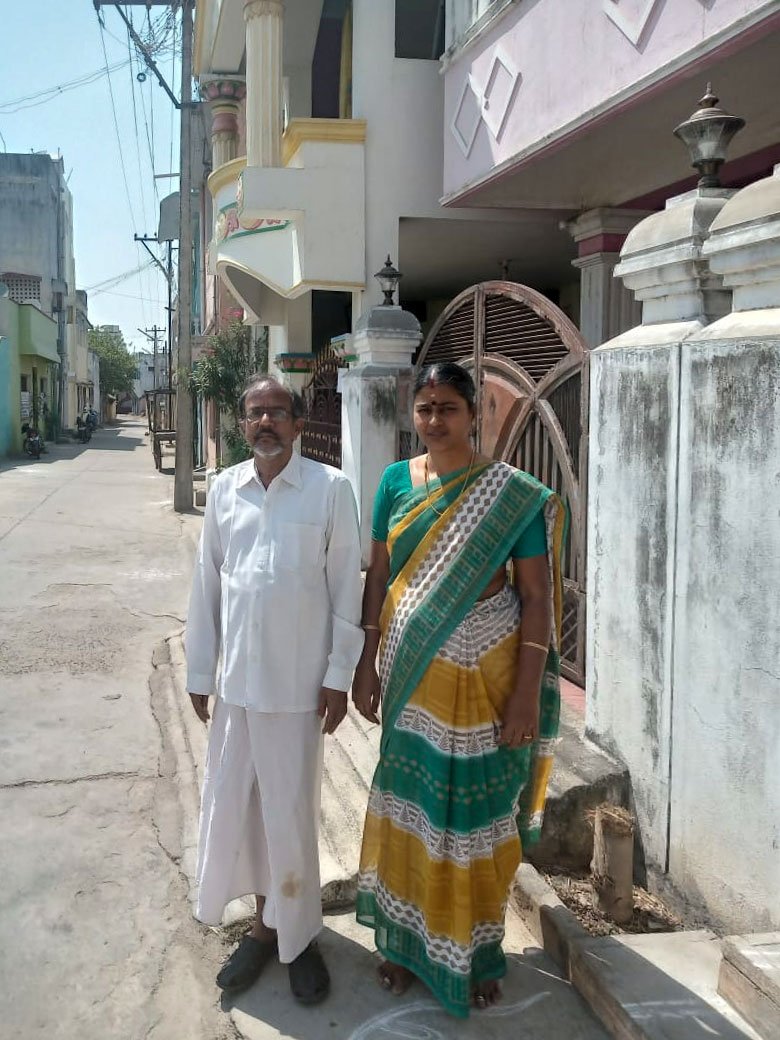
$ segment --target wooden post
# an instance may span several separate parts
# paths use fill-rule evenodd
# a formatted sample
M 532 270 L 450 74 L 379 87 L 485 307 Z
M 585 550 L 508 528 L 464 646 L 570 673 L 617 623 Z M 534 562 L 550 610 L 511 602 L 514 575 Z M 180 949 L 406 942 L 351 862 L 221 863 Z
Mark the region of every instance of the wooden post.
M 600 910 L 617 924 L 625 924 L 631 919 L 633 912 L 633 860 L 634 830 L 632 816 L 623 808 L 604 804 L 594 811 L 594 849 L 591 869 L 597 904 Z

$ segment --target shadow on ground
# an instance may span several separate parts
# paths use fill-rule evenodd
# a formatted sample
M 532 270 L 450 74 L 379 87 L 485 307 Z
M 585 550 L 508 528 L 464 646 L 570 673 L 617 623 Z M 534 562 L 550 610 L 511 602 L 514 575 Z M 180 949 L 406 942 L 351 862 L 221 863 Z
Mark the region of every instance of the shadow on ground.
M 328 916 L 319 943 L 331 973 L 332 985 L 330 997 L 321 1005 L 309 1009 L 296 1004 L 290 993 L 286 967 L 276 963 L 268 967 L 256 984 L 245 993 L 231 999 L 223 997 L 223 1009 L 230 1012 L 241 1034 L 249 1040 L 281 1037 L 308 1040 L 332 1037 L 336 1040 L 386 1040 L 390 1036 L 444 1040 L 456 1036 L 461 1040 L 496 1040 L 565 1037 L 569 1040 L 605 1040 L 607 1034 L 592 1018 L 572 988 L 542 952 L 532 948 L 508 957 L 509 967 L 500 1003 L 485 1011 L 473 1011 L 468 1020 L 457 1020 L 446 1013 L 421 983 L 415 983 L 403 997 L 394 997 L 378 985 L 376 971 L 380 958 L 361 944 L 371 940 L 369 931 L 356 924 L 352 913 Z

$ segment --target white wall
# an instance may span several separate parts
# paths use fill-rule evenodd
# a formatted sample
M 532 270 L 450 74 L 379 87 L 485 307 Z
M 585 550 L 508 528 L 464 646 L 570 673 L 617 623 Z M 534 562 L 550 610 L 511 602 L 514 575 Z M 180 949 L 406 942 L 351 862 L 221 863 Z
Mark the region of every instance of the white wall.
M 353 117 L 368 120 L 365 157 L 366 171 L 366 255 L 367 293 L 370 304 L 381 301 L 381 294 L 371 276 L 383 266 L 387 254 L 398 261 L 399 218 L 403 216 L 449 216 L 438 205 L 442 187 L 443 141 L 443 88 L 437 60 L 395 59 L 395 0 L 353 0 Z
M 743 319 L 744 338 L 735 338 L 733 321 L 719 322 L 682 346 L 677 574 L 675 592 L 674 694 L 670 850 L 670 874 L 677 884 L 714 907 L 729 929 L 770 930 L 780 928 L 780 520 L 780 310 L 772 311 L 775 337 L 749 335 L 750 317 Z
M 589 734 L 626 763 L 630 770 L 641 839 L 650 873 L 661 873 L 693 903 L 703 903 L 718 925 L 730 931 L 768 931 L 780 927 L 780 481 L 780 306 L 731 313 L 707 325 L 705 319 L 642 325 L 592 351 L 588 521 L 587 727 Z M 771 290 L 780 302 L 780 263 L 770 286 L 773 257 L 780 254 L 780 220 L 765 208 L 750 209 L 739 195 L 723 206 L 723 225 L 733 235 L 732 254 L 696 262 L 697 285 L 719 286 L 711 271 L 732 271 L 733 286 L 747 285 L 753 267 L 763 301 Z M 671 295 L 670 249 L 657 237 L 654 254 L 639 249 L 640 234 L 623 266 L 626 279 L 636 278 L 647 300 L 666 286 L 668 309 L 688 307 L 688 294 Z M 655 221 L 652 216 L 644 223 L 646 239 Z
M 587 667 L 587 727 L 601 745 L 626 762 L 631 773 L 641 840 L 648 860 L 662 869 L 666 865 L 671 727 L 671 658 L 672 602 L 667 590 L 674 563 L 675 490 L 677 445 L 675 416 L 678 397 L 679 346 L 675 343 L 634 344 L 630 332 L 591 353 L 591 409 L 589 449 Z

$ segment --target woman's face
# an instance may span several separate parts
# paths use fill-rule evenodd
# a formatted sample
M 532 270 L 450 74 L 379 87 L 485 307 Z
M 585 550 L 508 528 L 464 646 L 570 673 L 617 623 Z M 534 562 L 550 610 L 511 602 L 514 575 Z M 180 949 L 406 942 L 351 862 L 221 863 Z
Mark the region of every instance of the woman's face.
M 423 387 L 416 395 L 414 401 L 414 423 L 417 434 L 428 449 L 438 450 L 464 448 L 470 448 L 474 416 L 471 408 L 465 399 L 451 386 L 444 384 L 436 384 Z

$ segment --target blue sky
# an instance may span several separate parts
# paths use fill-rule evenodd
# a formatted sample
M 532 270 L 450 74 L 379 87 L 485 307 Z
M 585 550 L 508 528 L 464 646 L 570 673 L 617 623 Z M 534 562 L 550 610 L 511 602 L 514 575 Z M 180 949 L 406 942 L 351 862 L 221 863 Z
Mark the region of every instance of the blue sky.
M 133 232 L 156 234 L 159 200 L 179 186 L 176 180 L 154 180 L 153 173 L 178 172 L 179 120 L 172 104 L 150 73 L 142 85 L 135 77 L 140 70 L 133 47 L 130 66 L 125 25 L 114 7 L 103 8 L 106 31 L 103 35 L 109 67 L 125 63 L 110 74 L 128 188 L 126 192 L 113 116 L 99 23 L 92 0 L 3 0 L 0 16 L 0 36 L 3 42 L 0 74 L 0 148 L 12 152 L 45 151 L 62 154 L 74 205 L 74 230 L 77 287 L 86 289 L 138 267 L 150 258 L 133 240 Z M 89 291 L 89 318 L 95 324 L 119 324 L 127 340 L 139 348 L 146 343 L 137 327 L 166 326 L 167 289 L 164 278 L 151 268 L 101 292 Z M 178 97 L 180 69 L 169 45 L 163 52 L 159 64 Z M 19 100 L 60 85 L 66 88 L 50 100 L 15 111 L 11 110 L 43 99 Z M 146 7 L 126 8 L 139 29 L 146 25 Z M 88 84 L 69 89 L 66 84 L 100 70 L 104 73 Z M 164 16 L 168 8 L 152 8 L 153 22 Z

